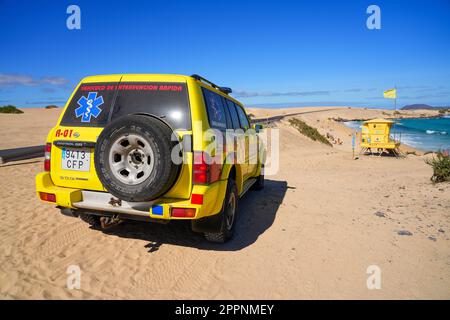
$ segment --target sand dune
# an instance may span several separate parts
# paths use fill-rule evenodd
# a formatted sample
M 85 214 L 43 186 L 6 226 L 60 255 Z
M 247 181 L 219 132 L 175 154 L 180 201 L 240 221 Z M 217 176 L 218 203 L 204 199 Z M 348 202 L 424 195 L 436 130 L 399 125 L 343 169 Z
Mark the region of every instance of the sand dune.
M 0 138 L 0 149 L 14 148 L 44 144 L 49 130 L 55 125 L 57 121 L 62 109 L 26 108 L 23 108 L 24 114 L 0 114 Z
M 2 182 L 0 210 L 0 297 L 4 299 L 92 299 L 96 298 L 191 299 L 273 299 L 346 298 L 379 299 L 385 298 L 450 299 L 450 184 L 430 184 L 431 168 L 424 163 L 424 156 L 409 156 L 405 159 L 367 157 L 351 160 L 349 129 L 327 118 L 372 116 L 372 110 L 342 109 L 298 115 L 324 132 L 332 131 L 334 135 L 344 140 L 344 145 L 332 148 L 312 141 L 301 135 L 284 120 L 276 124 L 280 130 L 280 171 L 275 175 L 267 177 L 266 188 L 260 192 L 251 192 L 242 199 L 236 238 L 224 245 L 209 244 L 182 223 L 163 225 L 140 223 L 127 223 L 104 232 L 90 228 L 80 220 L 60 215 L 57 209 L 38 200 L 34 192 L 34 175 L 42 170 L 42 161 L 38 159 L 11 163 L 0 166 L 0 178 Z M 54 125 L 58 110 L 43 110 L 30 112 L 23 115 L 0 115 L 0 134 L 5 138 L 0 148 L 44 143 L 48 128 Z M 368 290 L 366 284 L 368 265 L 378 265 L 382 272 L 382 289 Z M 82 272 L 80 290 L 66 289 L 67 269 L 68 265 L 79 265 Z M 251 110 L 258 116 L 274 115 L 294 110 Z M 411 231 L 411 236 L 398 235 L 401 230 Z

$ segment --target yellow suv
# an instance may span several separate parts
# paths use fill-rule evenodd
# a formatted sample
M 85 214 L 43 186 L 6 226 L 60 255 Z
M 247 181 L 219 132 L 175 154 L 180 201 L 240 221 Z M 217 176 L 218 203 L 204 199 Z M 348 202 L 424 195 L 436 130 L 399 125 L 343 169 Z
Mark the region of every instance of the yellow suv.
M 134 220 L 164 222 L 177 219 L 190 219 L 194 231 L 204 233 L 207 240 L 224 243 L 232 237 L 236 219 L 238 200 L 252 187 L 258 190 L 264 187 L 263 164 L 265 153 L 260 133 L 261 125 L 251 125 L 242 104 L 230 96 L 231 89 L 219 86 L 199 76 L 144 74 L 95 76 L 84 78 L 76 88 L 65 107 L 56 126 L 48 133 L 44 165 L 45 171 L 36 176 L 36 191 L 41 200 L 56 204 L 63 214 L 80 218 L 96 227 L 107 228 L 128 219 Z

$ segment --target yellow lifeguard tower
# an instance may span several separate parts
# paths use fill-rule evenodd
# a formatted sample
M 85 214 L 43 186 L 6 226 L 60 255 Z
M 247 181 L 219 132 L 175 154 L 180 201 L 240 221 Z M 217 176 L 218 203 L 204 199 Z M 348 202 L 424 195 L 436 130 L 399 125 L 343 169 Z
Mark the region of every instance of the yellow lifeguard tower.
M 390 131 L 394 121 L 383 119 L 373 119 L 363 122 L 362 126 L 361 135 L 361 153 L 369 152 L 373 154 L 375 149 L 381 156 L 383 153 L 392 154 L 399 157 L 400 153 L 398 148 L 401 142 L 391 138 Z

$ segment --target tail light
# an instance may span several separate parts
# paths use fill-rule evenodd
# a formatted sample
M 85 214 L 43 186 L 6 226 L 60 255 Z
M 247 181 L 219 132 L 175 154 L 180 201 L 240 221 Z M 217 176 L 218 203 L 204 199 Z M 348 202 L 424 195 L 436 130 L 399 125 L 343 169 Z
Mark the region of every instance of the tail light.
M 209 157 L 206 153 L 202 152 L 194 152 L 193 177 L 193 184 L 207 184 L 212 183 L 219 180 L 222 168 L 222 163 L 213 162 L 216 160 Z M 214 161 L 208 161 L 212 159 Z
M 196 209 L 194 208 L 171 208 L 171 216 L 174 217 L 178 217 L 191 218 L 195 217 Z
M 39 192 L 40 198 L 41 200 L 51 202 L 56 202 L 56 195 L 54 194 L 42 192 Z
M 45 147 L 45 153 L 44 166 L 44 170 L 46 171 L 50 171 L 51 153 L 51 147 L 52 147 L 51 143 L 47 143 Z

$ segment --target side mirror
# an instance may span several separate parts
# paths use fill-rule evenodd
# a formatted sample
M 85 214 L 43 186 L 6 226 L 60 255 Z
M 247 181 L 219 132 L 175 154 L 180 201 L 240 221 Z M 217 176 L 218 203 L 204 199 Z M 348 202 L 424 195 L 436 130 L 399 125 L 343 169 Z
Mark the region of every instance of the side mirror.
M 258 133 L 263 129 L 263 126 L 260 124 L 255 124 L 254 123 L 253 128 L 257 134 Z

